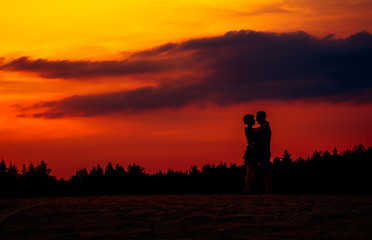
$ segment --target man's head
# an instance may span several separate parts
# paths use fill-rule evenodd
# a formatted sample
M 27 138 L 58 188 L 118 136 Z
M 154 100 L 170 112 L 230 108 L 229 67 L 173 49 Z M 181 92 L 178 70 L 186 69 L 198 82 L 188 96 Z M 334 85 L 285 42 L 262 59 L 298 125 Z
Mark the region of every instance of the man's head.
M 248 114 L 244 116 L 243 121 L 246 125 L 253 125 L 255 124 L 254 115 Z
M 266 113 L 263 111 L 258 111 L 256 115 L 256 119 L 259 124 L 262 125 L 264 122 L 265 124 L 266 118 Z

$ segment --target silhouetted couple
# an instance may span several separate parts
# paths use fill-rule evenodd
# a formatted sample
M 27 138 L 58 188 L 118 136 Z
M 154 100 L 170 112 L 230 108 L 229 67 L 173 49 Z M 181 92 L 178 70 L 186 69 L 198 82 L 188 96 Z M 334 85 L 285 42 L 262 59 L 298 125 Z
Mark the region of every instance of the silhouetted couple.
M 243 157 L 246 168 L 245 185 L 244 193 L 250 193 L 253 181 L 259 174 L 263 174 L 265 185 L 265 192 L 270 194 L 272 181 L 271 172 L 271 164 L 270 160 L 271 154 L 270 148 L 271 132 L 270 126 L 268 121 L 266 121 L 266 114 L 263 110 L 256 113 L 256 122 L 254 118 L 254 115 L 248 114 L 244 116 L 243 120 L 246 126 L 245 129 L 245 134 L 248 144 L 245 153 Z M 261 126 L 254 128 L 253 125 L 257 122 Z

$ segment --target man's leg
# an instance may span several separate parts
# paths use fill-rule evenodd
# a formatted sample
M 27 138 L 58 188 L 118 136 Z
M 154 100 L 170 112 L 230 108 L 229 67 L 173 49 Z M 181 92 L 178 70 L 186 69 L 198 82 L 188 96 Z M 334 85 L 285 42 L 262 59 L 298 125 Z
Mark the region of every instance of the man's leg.
M 264 176 L 265 186 L 265 193 L 271 193 L 272 183 L 272 176 L 270 171 L 268 174 L 267 172 Z
M 271 191 L 272 183 L 271 166 L 270 157 L 264 157 L 260 159 L 260 166 L 264 177 L 265 189 L 265 193 L 270 193 Z

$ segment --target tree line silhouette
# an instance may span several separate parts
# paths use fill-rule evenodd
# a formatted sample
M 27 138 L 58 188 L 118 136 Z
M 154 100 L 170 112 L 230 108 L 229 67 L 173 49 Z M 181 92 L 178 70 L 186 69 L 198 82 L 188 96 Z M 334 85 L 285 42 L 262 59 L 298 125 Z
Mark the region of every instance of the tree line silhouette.
M 164 172 L 160 171 L 152 174 L 147 173 L 144 168 L 134 163 L 130 164 L 126 168 L 119 164 L 113 165 L 110 161 L 104 169 L 99 164 L 88 171 L 85 167 L 79 170 L 69 179 L 57 178 L 51 174 L 51 170 L 44 161 L 36 165 L 30 163 L 27 168 L 24 163 L 20 171 L 13 163 L 6 164 L 4 158 L 0 163 L 0 196 L 5 197 L 40 196 L 85 195 L 116 194 L 228 194 L 241 193 L 244 186 L 245 167 L 242 165 L 221 163 L 217 165 L 213 164 L 206 164 L 200 169 L 195 165 L 188 170 L 180 171 L 169 170 Z M 316 151 L 310 156 L 305 159 L 300 157 L 294 161 L 286 149 L 282 156 L 274 158 L 272 164 L 273 186 L 273 193 L 282 194 L 371 194 L 372 147 L 367 147 L 360 144 L 339 153 L 335 148 L 332 152 L 326 151 Z M 260 194 L 263 190 L 263 181 L 262 176 L 258 175 L 255 180 L 253 192 Z

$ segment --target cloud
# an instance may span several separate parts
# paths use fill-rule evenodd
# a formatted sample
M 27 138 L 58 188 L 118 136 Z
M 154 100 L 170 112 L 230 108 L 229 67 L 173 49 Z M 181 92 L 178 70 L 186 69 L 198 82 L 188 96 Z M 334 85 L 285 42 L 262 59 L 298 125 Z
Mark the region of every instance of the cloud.
M 175 43 L 169 43 L 156 47 L 155 48 L 142 51 L 137 52 L 132 55 L 132 57 L 145 57 L 162 54 L 162 53 L 166 53 L 173 49 L 177 47 L 177 44 Z
M 94 76 L 112 76 L 145 73 L 156 73 L 160 80 L 164 72 L 173 76 L 172 81 L 160 81 L 158 86 L 140 88 L 128 91 L 80 96 L 75 96 L 55 101 L 37 103 L 26 111 L 40 111 L 33 117 L 58 118 L 56 117 L 101 115 L 122 112 L 132 112 L 152 110 L 162 108 L 180 108 L 190 104 L 199 105 L 210 103 L 222 106 L 255 100 L 280 100 L 319 99 L 336 102 L 372 102 L 372 34 L 365 32 L 361 32 L 344 39 L 335 39 L 331 36 L 321 39 L 303 32 L 285 33 L 272 33 L 249 31 L 233 31 L 217 37 L 193 39 L 179 43 L 170 43 L 151 49 L 135 53 L 128 59 L 121 61 L 91 62 L 32 60 L 25 58 L 18 59 L 2 66 L 3 70 L 38 72 L 42 76 L 66 78 L 79 77 L 88 79 Z
M 7 71 L 12 71 L 33 72 L 44 78 L 80 79 L 86 79 L 107 76 L 123 76 L 148 73 L 157 73 L 174 68 L 174 62 L 167 60 L 150 61 L 142 59 L 138 59 L 134 61 L 130 59 L 119 61 L 81 61 L 59 60 L 56 61 L 44 59 L 31 60 L 28 56 L 22 57 L 0 66 L 0 70 Z
M 77 116 L 89 116 L 110 114 L 125 111 L 135 113 L 153 109 L 166 108 L 164 107 L 177 109 L 197 100 L 204 100 L 203 92 L 191 86 L 179 86 L 163 85 L 165 86 L 153 87 L 144 87 L 129 91 L 100 94 L 95 94 L 69 97 L 56 101 L 41 102 L 27 108 L 24 108 L 23 111 L 29 111 L 35 109 L 47 109 L 47 111 L 38 113 L 31 115 L 35 118 L 55 118 Z M 18 116 L 24 117 L 28 115 L 22 114 Z
M 260 16 L 266 14 L 281 14 L 294 13 L 291 11 L 286 9 L 279 3 L 272 3 L 270 4 L 264 4 L 262 5 L 254 11 L 250 12 L 238 12 L 237 16 L 248 16 L 246 17 L 255 16 Z

